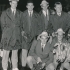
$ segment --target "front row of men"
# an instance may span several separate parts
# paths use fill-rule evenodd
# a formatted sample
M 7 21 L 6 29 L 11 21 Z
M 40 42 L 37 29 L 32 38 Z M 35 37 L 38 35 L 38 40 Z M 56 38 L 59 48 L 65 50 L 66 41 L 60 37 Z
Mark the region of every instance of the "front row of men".
M 68 46 L 70 46 L 66 39 L 64 37 L 64 32 L 60 27 L 57 31 L 56 33 L 55 31 L 56 37 L 53 38 L 51 43 L 47 32 L 43 32 L 40 34 L 40 38 L 38 40 L 34 40 L 31 47 L 29 52 L 28 55 L 27 59 L 27 63 L 31 70 L 33 68 L 33 64 L 35 64 L 41 62 L 42 62 L 42 67 L 46 66 L 46 70 L 55 70 L 53 69 L 57 70 L 56 69 L 60 61 L 62 63 L 60 67 L 60 70 L 64 70 L 62 69 L 65 68 L 69 70 L 70 70 L 70 63 L 69 65 L 70 59 L 70 54 L 69 56 L 70 52 L 70 47 Z
M 64 15 L 60 15 L 63 17 L 56 16 L 56 14 L 55 16 L 60 24 L 60 25 L 58 25 L 56 23 L 57 23 L 56 18 L 53 18 L 55 17 L 50 18 L 50 14 L 48 9 L 49 3 L 46 2 L 46 0 L 43 0 L 41 4 L 41 7 L 44 9 L 40 12 L 41 16 L 41 18 L 38 13 L 33 10 L 34 7 L 33 2 L 29 1 L 26 6 L 27 10 L 23 13 L 20 11 L 16 9 L 17 5 L 19 0 L 9 0 L 9 4 L 10 2 L 11 7 L 6 10 L 2 12 L 1 18 L 1 22 L 2 34 L 1 43 L 3 48 L 3 52 L 2 65 L 3 70 L 7 70 L 8 66 L 8 61 L 10 50 L 12 50 L 11 63 L 12 61 L 12 70 L 18 70 L 18 49 L 22 49 L 22 68 L 23 70 L 26 65 L 26 62 L 30 68 L 31 69 L 33 68 L 33 64 L 41 62 L 43 63 L 42 66 L 44 67 L 46 64 L 46 70 L 53 69 L 57 67 L 55 63 L 53 65 L 53 55 L 52 50 L 53 52 L 52 47 L 54 46 L 50 46 L 57 42 L 59 43 L 60 41 L 62 44 L 63 39 L 62 35 L 63 36 L 63 32 L 60 33 L 62 33 L 61 35 L 59 34 L 58 33 L 59 29 L 57 32 L 58 35 L 56 39 L 55 38 L 55 42 L 53 41 L 51 45 L 51 41 L 47 41 L 49 40 L 48 35 L 48 33 L 46 32 L 40 33 L 43 31 L 47 29 L 48 27 L 48 22 L 50 21 L 49 27 L 53 27 L 49 30 L 50 32 L 49 33 L 53 31 L 54 33 L 54 30 L 57 30 L 57 28 L 61 28 L 65 31 L 68 29 L 64 29 L 69 27 L 69 22 L 70 21 L 65 19 L 69 18 L 68 15 L 65 14 L 65 16 Z M 39 35 L 39 36 L 38 40 L 34 40 L 32 44 L 32 42 L 33 38 L 37 35 Z M 59 3 L 57 7 L 61 8 L 58 11 L 61 9 L 60 13 L 62 10 L 62 5 Z M 54 28 L 53 24 L 54 25 L 56 24 L 56 25 Z M 61 66 L 61 70 L 62 68 L 64 66 Z M 27 58 L 27 53 L 28 53 L 28 57 Z M 47 13 L 45 12 L 47 9 Z M 52 19 L 55 21 L 53 22 Z M 68 17 L 65 17 L 66 15 Z M 70 68 L 68 67 L 67 67 L 68 69 Z M 55 22 L 55 24 L 53 23 Z M 65 44 L 64 46 L 66 46 Z M 63 19 L 60 19 L 61 18 Z M 63 24 L 64 23 L 66 24 Z M 61 25 L 62 24 L 62 27 Z M 29 54 L 28 52 L 29 51 Z

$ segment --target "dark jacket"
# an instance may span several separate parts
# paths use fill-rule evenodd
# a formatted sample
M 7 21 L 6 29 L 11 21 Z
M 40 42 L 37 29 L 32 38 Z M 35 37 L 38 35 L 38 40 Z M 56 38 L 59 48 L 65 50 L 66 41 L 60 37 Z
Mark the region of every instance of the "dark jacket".
M 64 32 L 65 30 L 65 33 L 68 29 L 70 24 L 70 18 L 68 14 L 64 12 L 63 13 L 62 11 L 61 16 L 59 16 L 56 14 L 50 16 L 49 24 L 48 27 L 48 31 L 51 33 L 57 31 L 57 29 L 62 28 Z
M 9 50 L 20 49 L 21 45 L 21 32 L 22 24 L 21 26 L 22 22 L 21 24 L 21 18 L 22 12 L 18 10 L 16 10 L 16 12 L 15 16 L 13 15 L 11 10 L 9 7 L 8 9 L 3 12 L 2 11 L 1 19 L 1 23 L 2 33 L 2 37 L 1 41 L 3 48 L 4 49 Z
M 42 11 L 42 9 L 39 13 L 41 21 L 42 27 L 41 25 L 42 31 L 47 30 L 47 29 L 49 22 L 50 16 L 51 14 L 49 9 L 48 12 L 48 17 L 47 19 L 44 15 Z M 45 17 L 46 19 L 46 20 L 45 22 Z
M 54 49 L 54 46 L 57 42 L 58 44 L 58 40 L 57 37 L 54 37 L 51 44 L 51 48 Z M 68 42 L 64 37 L 62 40 L 62 43 L 68 43 Z
M 38 35 L 42 32 L 41 28 L 41 24 L 40 17 L 38 13 L 34 11 L 33 12 L 31 19 L 31 23 L 30 30 L 29 29 L 29 17 L 28 10 L 27 10 L 23 12 L 23 18 L 22 16 L 23 22 L 23 31 L 24 31 L 27 38 L 27 43 L 30 44 L 31 43 L 33 38 Z M 30 47 L 31 46 L 27 46 L 27 47 L 23 44 L 24 45 L 23 48 L 29 49 Z

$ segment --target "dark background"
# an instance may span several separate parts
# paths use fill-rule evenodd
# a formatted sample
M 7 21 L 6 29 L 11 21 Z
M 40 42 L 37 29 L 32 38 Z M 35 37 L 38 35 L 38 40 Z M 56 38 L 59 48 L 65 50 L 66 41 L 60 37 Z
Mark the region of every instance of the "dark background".
M 48 0 L 51 8 L 53 8 L 54 4 L 56 1 L 60 1 L 62 3 L 64 10 L 65 11 L 66 11 L 70 10 L 70 0 Z M 27 0 L 19 0 L 18 7 L 19 10 L 23 11 L 27 8 L 26 7 Z M 42 0 L 33 0 L 35 7 L 34 9 L 37 11 L 39 11 L 40 8 L 40 4 Z M 5 10 L 8 6 L 9 8 L 9 1 L 7 0 L 0 0 L 0 5 L 5 5 L 5 9 L 4 7 Z

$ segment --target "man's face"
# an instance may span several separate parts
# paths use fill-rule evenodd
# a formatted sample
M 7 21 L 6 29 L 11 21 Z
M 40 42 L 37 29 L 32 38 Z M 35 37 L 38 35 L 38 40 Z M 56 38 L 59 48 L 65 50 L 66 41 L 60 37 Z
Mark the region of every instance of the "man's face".
M 57 13 L 61 13 L 62 11 L 62 5 L 60 4 L 58 5 L 56 5 L 55 9 Z
M 29 11 L 32 11 L 34 7 L 33 3 L 28 3 L 27 6 L 26 6 Z
M 11 8 L 16 9 L 17 5 L 17 1 L 12 1 L 11 3 L 10 1 Z
M 63 36 L 63 34 L 58 34 L 58 40 L 62 40 Z
M 47 9 L 49 5 L 50 4 L 44 4 L 40 7 L 44 10 L 48 10 Z
M 48 37 L 42 36 L 41 37 L 41 43 L 46 44 L 47 38 Z

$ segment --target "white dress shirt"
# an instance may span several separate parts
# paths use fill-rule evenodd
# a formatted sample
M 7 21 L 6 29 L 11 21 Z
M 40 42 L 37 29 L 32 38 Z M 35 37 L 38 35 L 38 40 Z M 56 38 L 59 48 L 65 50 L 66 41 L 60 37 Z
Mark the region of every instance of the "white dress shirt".
M 34 10 L 31 11 L 28 10 L 29 17 L 31 15 L 32 17 L 33 11 Z
M 47 13 L 49 13 L 48 9 L 47 11 L 42 10 L 42 11 L 46 18 L 46 15 L 50 15 Z
M 42 44 L 41 42 L 41 48 L 43 48 L 44 49 L 46 44 Z
M 17 9 L 12 9 L 11 7 L 12 13 L 14 13 L 15 16 L 16 10 Z
M 58 16 L 61 16 L 61 13 L 57 13 Z

